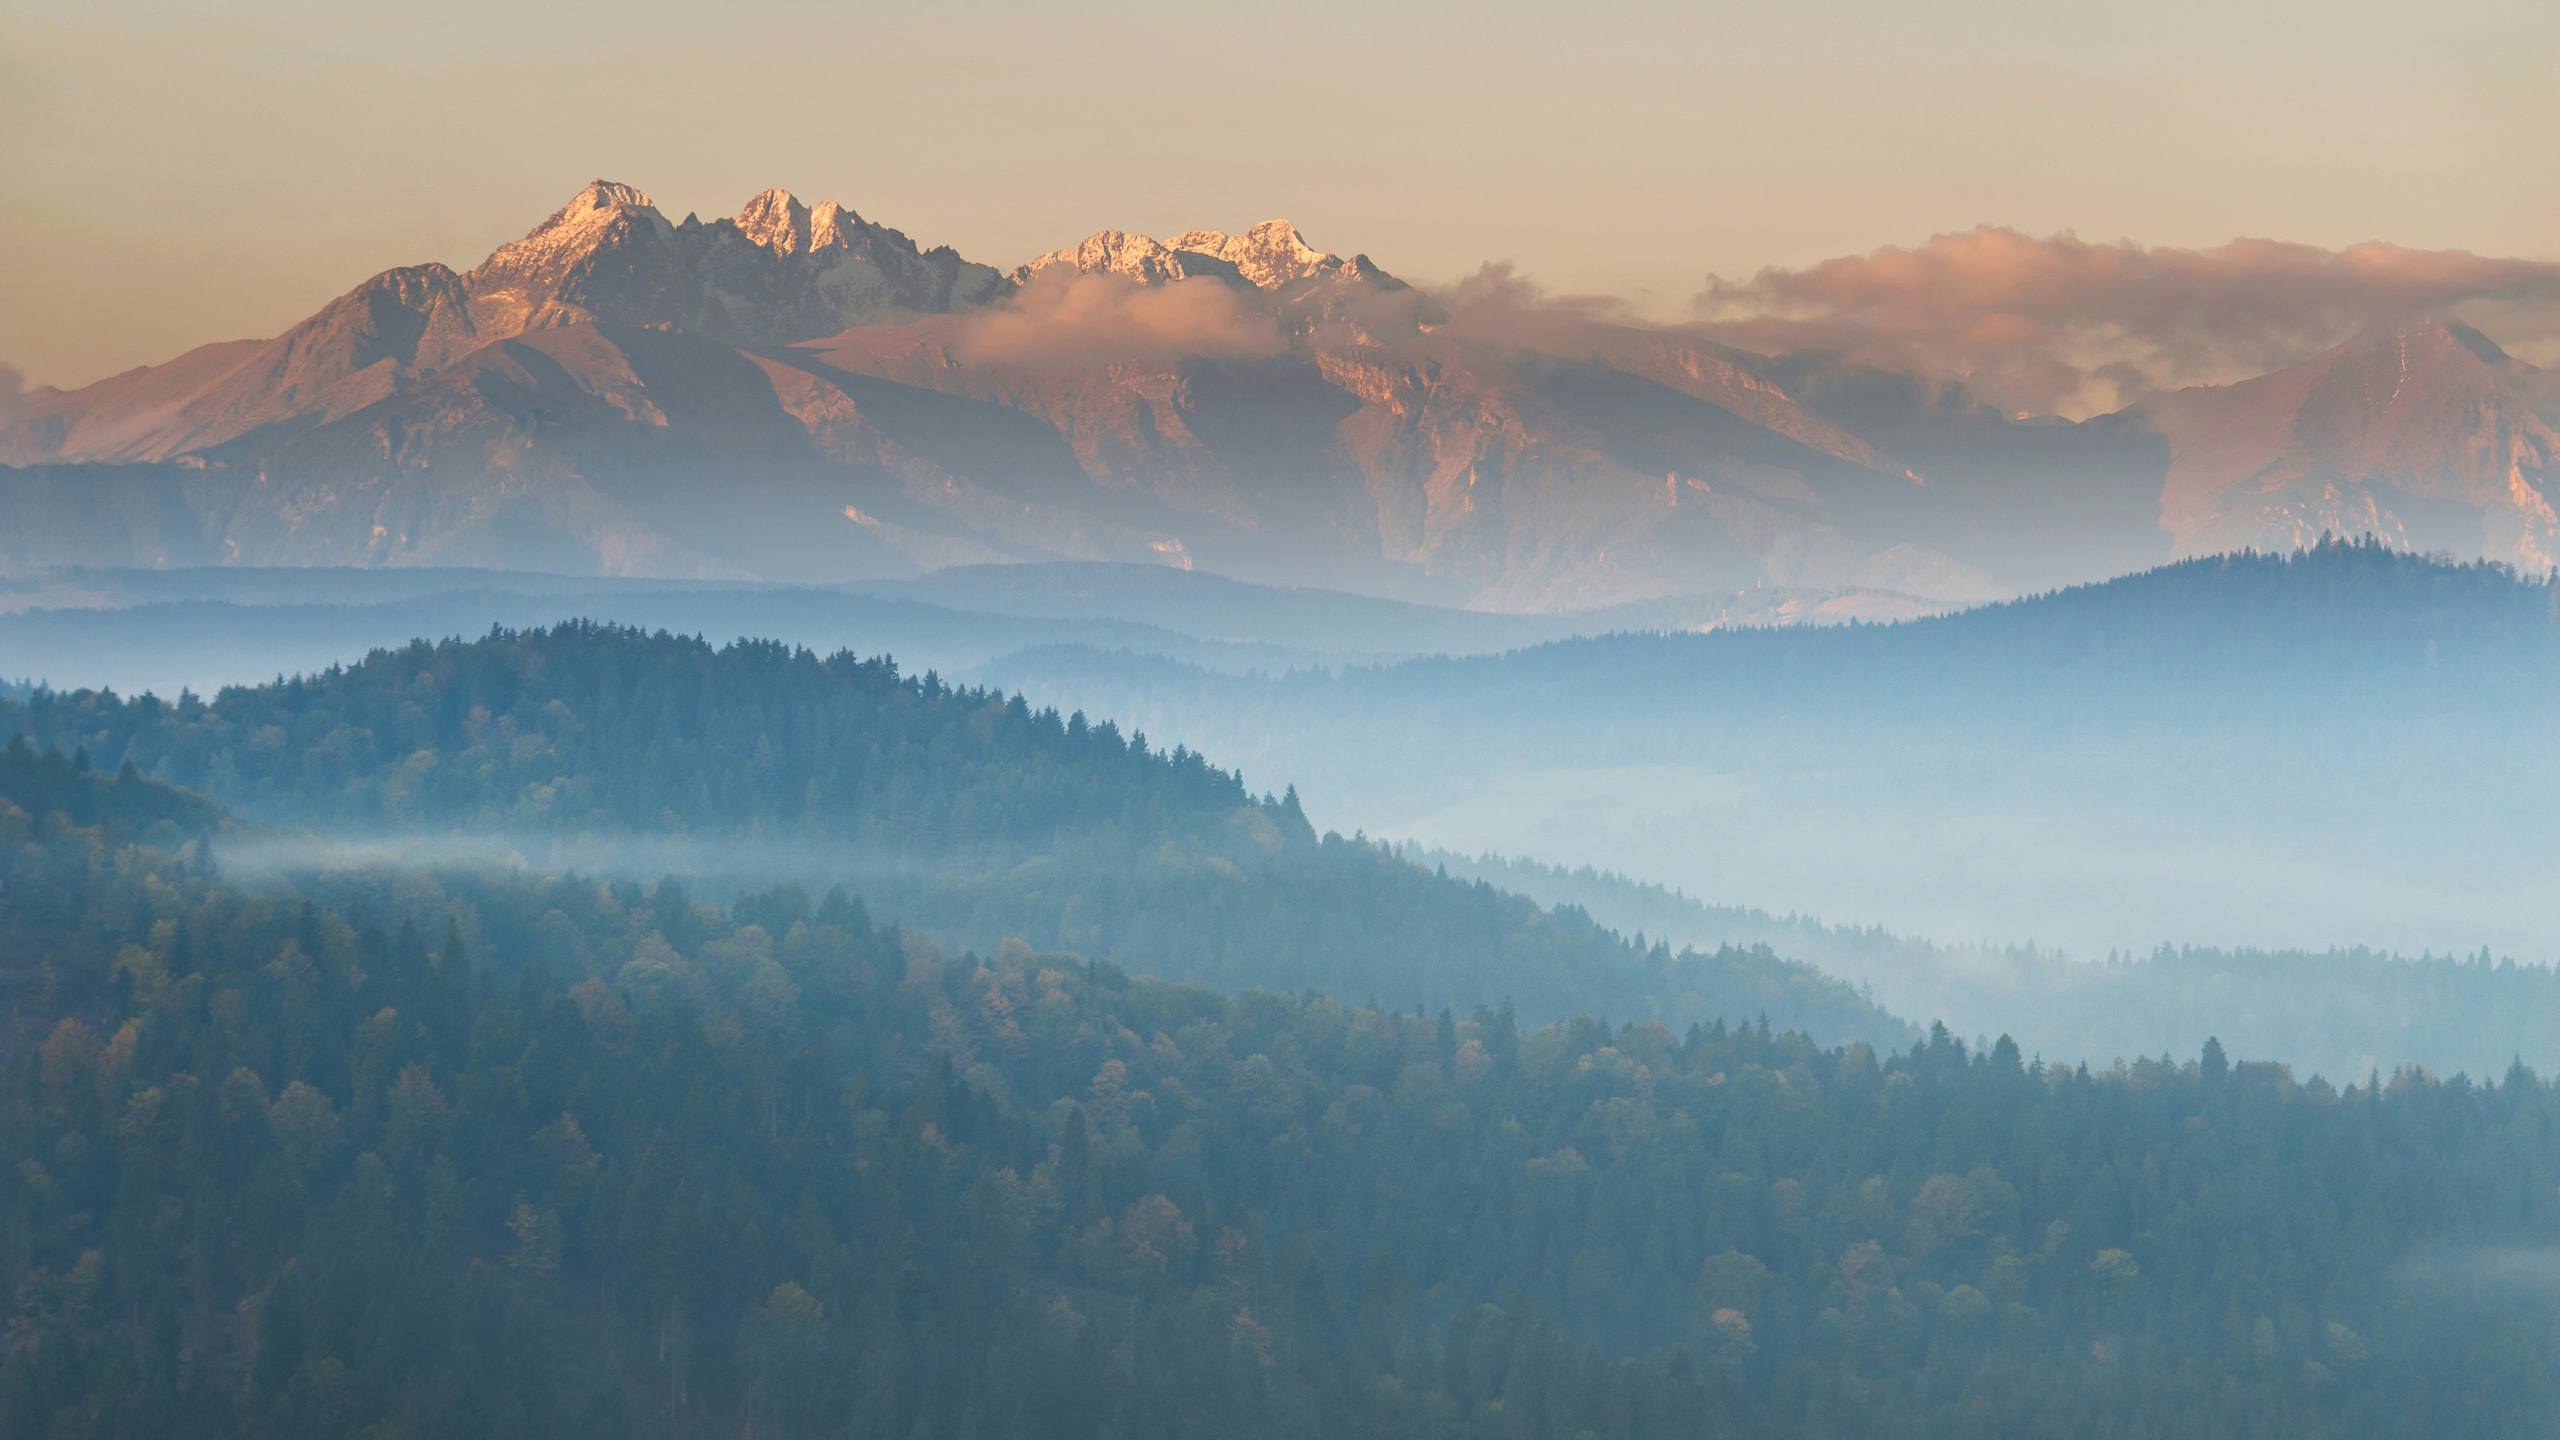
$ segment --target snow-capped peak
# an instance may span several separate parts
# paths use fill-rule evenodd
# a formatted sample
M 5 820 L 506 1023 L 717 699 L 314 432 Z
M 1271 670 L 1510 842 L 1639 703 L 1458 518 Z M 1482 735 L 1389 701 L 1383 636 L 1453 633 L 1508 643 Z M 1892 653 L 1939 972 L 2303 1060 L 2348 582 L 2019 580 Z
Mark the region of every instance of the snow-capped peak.
M 1275 218 L 1236 235 L 1216 230 L 1192 230 L 1161 243 L 1147 235 L 1103 229 L 1074 246 L 1043 254 L 1016 272 L 1017 282 L 1062 265 L 1089 273 L 1116 274 L 1148 285 L 1206 276 L 1241 281 L 1261 289 L 1274 289 L 1293 282 L 1326 275 L 1372 273 L 1363 261 L 1346 259 L 1311 247 L 1291 222 Z
M 804 205 L 787 189 L 771 188 L 751 198 L 732 221 L 746 239 L 783 256 L 807 255 L 852 243 L 865 222 L 855 211 L 834 201 L 824 201 L 813 207 Z
M 812 212 L 787 189 L 769 188 L 752 197 L 735 217 L 735 223 L 746 238 L 760 246 L 788 255 L 804 253 L 810 248 Z
M 1293 223 L 1283 218 L 1261 222 L 1240 235 L 1212 230 L 1195 230 L 1170 241 L 1172 249 L 1212 255 L 1233 265 L 1244 278 L 1258 287 L 1268 288 L 1343 268 L 1350 262 L 1310 246 Z
M 490 256 L 486 266 L 503 268 L 518 267 L 588 247 L 602 231 L 627 216 L 658 230 L 669 228 L 647 194 L 630 185 L 599 179 L 589 183 L 543 223 Z
M 599 179 L 589 183 L 543 223 L 528 233 L 528 237 L 563 228 L 579 229 L 588 228 L 624 210 L 644 212 L 653 219 L 658 217 L 653 200 L 645 193 L 630 185 Z
M 631 239 L 654 240 L 673 236 L 673 228 L 645 193 L 630 185 L 599 179 L 588 184 L 554 214 L 523 237 L 497 249 L 468 277 L 474 322 L 491 333 L 506 333 L 552 322 L 543 317 L 584 315 L 581 308 L 557 304 L 561 279 L 593 254 Z
M 654 200 L 636 187 L 599 178 L 590 182 L 564 209 L 602 209 L 620 206 L 654 207 Z
M 856 231 L 868 224 L 857 212 L 832 200 L 821 202 L 811 210 L 809 226 L 809 246 L 814 251 L 853 243 Z
M 1062 266 L 1086 273 L 1116 275 L 1145 284 L 1169 283 L 1189 276 L 1183 257 L 1173 249 L 1145 235 L 1107 229 L 1091 235 L 1074 246 L 1049 252 L 1022 266 L 1015 277 L 1020 281 Z

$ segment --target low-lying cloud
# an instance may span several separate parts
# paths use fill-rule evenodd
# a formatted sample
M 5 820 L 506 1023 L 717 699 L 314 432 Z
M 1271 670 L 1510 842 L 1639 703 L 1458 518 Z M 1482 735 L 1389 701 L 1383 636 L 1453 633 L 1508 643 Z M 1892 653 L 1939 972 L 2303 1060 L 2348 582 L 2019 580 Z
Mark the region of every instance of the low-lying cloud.
M 1792 269 L 1768 268 L 1743 281 L 1710 277 L 1687 320 L 1666 325 L 1612 296 L 1551 293 L 1501 261 L 1439 289 L 1346 297 L 1327 322 L 1389 337 L 1418 322 L 1477 343 L 1559 354 L 1590 353 L 1647 332 L 1717 340 L 1766 353 L 1828 352 L 1857 363 L 1965 383 L 1985 401 L 2016 413 L 2087 417 L 2187 385 L 2232 382 L 2300 362 L 2371 327 L 2442 313 L 2466 320 L 2529 362 L 2560 362 L 2560 263 L 2368 243 L 2338 249 L 2252 238 L 2203 249 L 2093 242 L 1987 226 Z M 1208 277 L 1147 286 L 1119 276 L 1052 269 L 1033 278 L 1008 303 L 967 319 L 955 349 L 969 362 L 1048 366 L 1272 355 L 1289 343 L 1277 318 L 1250 292 Z
M 2482 1287 L 2510 1292 L 2549 1302 L 2560 1302 L 2560 1248 L 2544 1246 L 2517 1246 L 2425 1251 L 2404 1261 L 2400 1271 L 2404 1280 L 2442 1286 Z
M 1594 348 L 1632 328 L 1651 328 L 1625 301 L 1607 295 L 1555 294 L 1520 273 L 1510 261 L 1492 262 L 1433 296 L 1446 315 L 1440 328 L 1462 338 L 1488 344 L 1552 352 L 1570 352 Z
M 1146 286 L 1119 276 L 1054 270 L 1033 277 L 1008 303 L 971 317 L 956 347 L 963 358 L 974 362 L 1041 366 L 1165 360 L 1193 357 L 1238 358 L 1271 355 L 1284 343 L 1273 318 L 1248 306 L 1238 289 L 1219 280 L 1198 278 Z
M 1988 226 L 1794 269 L 1770 268 L 1740 282 L 1711 277 L 1694 302 L 1711 335 L 1758 351 L 1828 351 L 1861 363 L 1965 381 L 1986 400 L 2013 411 L 2082 416 L 2121 407 L 2163 389 L 2240 379 L 2300 361 L 2371 326 L 2434 313 L 2455 313 L 2528 360 L 2560 356 L 2560 264 L 2366 242 L 2340 249 L 2248 238 L 2204 250 L 2088 242 L 2068 234 L 2040 237 Z
M 224 876 L 239 883 L 267 883 L 301 876 L 414 870 L 505 871 L 627 879 L 648 883 L 673 875 L 714 895 L 746 893 L 793 881 L 877 888 L 946 871 L 972 872 L 1016 862 L 1019 853 L 990 846 L 933 849 L 799 838 L 787 840 L 726 833 L 691 835 L 656 832 L 575 831 L 571 832 L 351 832 L 306 830 L 255 832 L 218 838 L 210 852 Z

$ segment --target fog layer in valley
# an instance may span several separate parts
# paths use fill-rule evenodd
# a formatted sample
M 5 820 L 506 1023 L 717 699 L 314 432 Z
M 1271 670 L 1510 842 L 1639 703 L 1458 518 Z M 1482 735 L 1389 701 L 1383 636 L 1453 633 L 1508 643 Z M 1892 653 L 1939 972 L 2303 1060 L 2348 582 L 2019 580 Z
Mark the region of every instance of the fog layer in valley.
M 1511 772 L 1456 800 L 1365 787 L 1317 788 L 1310 801 L 1327 821 L 1440 848 L 1524 856 L 1564 865 L 1585 864 L 1731 902 L 1960 942 L 2033 943 L 2083 958 L 2171 943 L 2320 948 L 2371 945 L 2414 953 L 2480 949 L 2544 960 L 2560 956 L 2560 899 L 2542 854 L 2493 843 L 2411 857 L 2378 845 L 2370 835 L 2205 830 L 2155 815 L 2094 814 L 2068 807 L 2025 808 L 2035 797 L 1985 795 L 1978 809 L 1936 810 L 1900 804 L 1888 793 L 1870 805 L 1823 787 L 1686 767 L 1646 765 Z
M 2547 961 L 2560 928 L 2560 888 L 2544 884 L 2560 785 L 2533 757 L 2560 716 L 2560 638 L 2549 585 L 2341 546 L 2298 560 L 2204 561 L 2055 596 L 1898 627 L 1592 638 L 1485 657 L 1266 678 L 1208 675 L 1171 661 L 1079 650 L 1028 651 L 977 672 L 1001 686 L 1094 712 L 1297 786 L 1320 823 L 1444 847 L 1599 867 L 1724 901 L 1957 940 L 2043 943 L 2085 958 L 2168 943 L 2509 953 Z
M 909 674 L 940 667 L 1239 770 L 1254 794 L 1295 788 L 1312 827 L 1468 857 L 1497 856 L 1625 878 L 1576 889 L 1523 869 L 1460 871 L 1680 947 L 1765 946 L 1864 987 L 1894 1015 L 2076 1061 L 2182 1050 L 2207 1031 L 2337 1079 L 2409 1062 L 2481 1072 L 2535 1047 L 2480 1016 L 2542 1013 L 2560 889 L 2542 882 L 2560 784 L 2528 761 L 2560 708 L 2548 586 L 2345 546 L 2298 559 L 2209 562 L 1948 619 L 1879 628 L 1665 634 L 1745 618 L 1802 619 L 1822 608 L 1751 596 L 1588 616 L 1494 616 L 1118 567 L 997 567 L 858 591 L 507 579 L 317 572 L 108 573 L 35 584 L 27 594 L 87 601 L 0 617 L 12 646 L 0 669 L 68 685 L 112 668 L 237 664 L 202 638 L 334 664 L 411 629 L 470 632 L 584 609 L 647 625 L 897 654 Z M 404 865 L 505 865 L 647 882 L 676 874 L 701 898 L 726 899 L 781 880 L 867 892 L 969 944 L 995 945 L 1007 932 L 967 889 L 1016 872 L 1024 853 L 757 834 L 439 825 L 233 838 L 220 857 L 241 878 Z M 2506 979 L 2250 956 L 2473 956 L 2484 952 L 2535 967 Z M 2322 986 L 2316 1029 L 2261 1002 L 2272 984 Z M 2196 965 L 2109 973 L 2108 956 L 2150 957 L 2162 946 L 2200 947 Z M 1685 910 L 1643 899 L 1646 884 L 1678 891 Z

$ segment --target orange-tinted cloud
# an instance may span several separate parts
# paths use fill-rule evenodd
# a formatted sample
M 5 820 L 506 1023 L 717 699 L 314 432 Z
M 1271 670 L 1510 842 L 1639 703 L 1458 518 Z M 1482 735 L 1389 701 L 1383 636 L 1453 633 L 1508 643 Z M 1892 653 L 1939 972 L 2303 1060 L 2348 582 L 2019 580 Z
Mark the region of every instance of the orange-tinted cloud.
M 1826 350 L 1865 363 L 1967 381 L 1983 398 L 2010 410 L 2083 415 L 2115 408 L 2162 389 L 2237 379 L 2298 361 L 2371 325 L 2428 313 L 2455 312 L 2529 359 L 2560 354 L 2560 264 L 2368 243 L 2337 250 L 2252 238 L 2204 250 L 2091 243 L 2067 234 L 2044 237 L 1988 226 L 1797 269 L 1766 269 L 1744 282 L 1712 278 L 1695 300 L 1699 317 L 1716 336 L 1763 352 Z
M 1245 292 L 1221 280 L 1198 278 L 1147 286 L 1118 276 L 1052 270 L 1032 278 L 1006 304 L 971 317 L 955 348 L 969 361 L 1002 364 L 1065 365 L 1203 357 L 1249 357 L 1277 353 L 1284 341 L 1271 317 L 1248 304 Z
M 1493 345 L 1568 354 L 1593 347 L 1642 323 L 1627 303 L 1612 296 L 1556 294 L 1519 273 L 1511 262 L 1489 262 L 1471 275 L 1438 292 L 1434 297 L 1446 315 L 1440 328 L 1461 338 Z

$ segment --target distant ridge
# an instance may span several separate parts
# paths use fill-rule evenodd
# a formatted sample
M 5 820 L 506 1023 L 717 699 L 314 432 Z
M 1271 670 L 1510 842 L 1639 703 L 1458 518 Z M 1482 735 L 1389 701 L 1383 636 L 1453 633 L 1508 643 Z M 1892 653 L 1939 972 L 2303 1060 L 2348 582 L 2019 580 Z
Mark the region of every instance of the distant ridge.
M 946 566 L 1068 560 L 1195 566 L 1244 578 L 1515 612 L 1587 609 L 1747 587 L 1898 593 L 1940 606 L 2000 598 L 2197 554 L 2368 531 L 2407 546 L 2542 568 L 2560 554 L 2560 383 L 2453 321 L 2427 317 L 2365 335 L 2289 370 L 2075 424 L 1997 415 L 1960 389 L 1811 356 L 1754 356 L 1680 329 L 1416 290 L 1363 255 L 1324 249 L 1286 219 L 1158 237 L 1108 228 L 1005 271 L 917 241 L 844 205 L 768 188 L 727 218 L 672 220 L 638 187 L 599 178 L 468 270 L 417 262 L 373 276 L 277 337 L 214 344 L 74 391 L 33 391 L 0 436 L 1 566 L 186 564 L 471 566 L 672 578 L 827 581 L 899 579 Z

